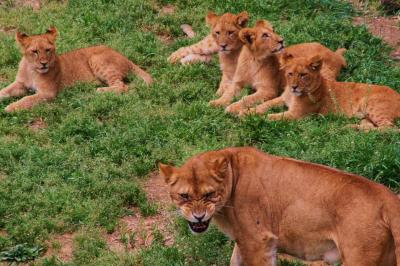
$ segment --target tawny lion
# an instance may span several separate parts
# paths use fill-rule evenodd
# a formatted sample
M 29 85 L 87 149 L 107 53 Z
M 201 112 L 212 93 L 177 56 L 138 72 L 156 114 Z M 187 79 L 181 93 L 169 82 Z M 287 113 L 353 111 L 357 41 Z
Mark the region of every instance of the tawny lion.
M 206 231 L 211 220 L 235 242 L 230 266 L 269 266 L 276 265 L 277 251 L 284 252 L 308 261 L 323 260 L 330 264 L 341 263 L 345 266 L 400 266 L 400 202 L 398 197 L 384 186 L 362 177 L 317 164 L 266 154 L 253 148 L 229 148 L 221 150 L 207 152 L 191 157 L 181 168 L 160 164 L 160 172 L 168 185 L 172 200 L 178 206 L 193 232 L 201 233 Z
M 7 106 L 5 110 L 9 112 L 25 109 L 29 109 L 39 103 L 53 100 L 64 87 L 70 86 L 79 81 L 85 82 L 98 81 L 108 84 L 108 87 L 98 88 L 97 91 L 102 92 L 124 92 L 128 90 L 128 86 L 123 81 L 129 71 L 133 71 L 139 76 L 148 84 L 152 83 L 152 76 L 146 72 L 118 52 L 105 46 L 96 46 L 72 51 L 59 56 L 56 52 L 56 48 L 55 43 L 57 35 L 57 29 L 53 27 L 43 34 L 29 36 L 18 31 L 16 35 L 16 40 L 22 49 L 23 55 L 15 82 L 0 91 L 0 101 L 9 97 L 16 97 L 26 95 L 29 89 L 33 89 L 36 93 L 33 95 L 27 96 L 18 101 Z
M 400 94 L 388 87 L 384 86 L 351 82 L 338 82 L 325 79 L 320 73 L 323 63 L 319 56 L 315 56 L 311 58 L 297 57 L 287 54 L 285 57 L 284 69 L 286 76 L 286 88 L 283 94 L 279 97 L 264 103 L 249 111 L 252 112 L 263 113 L 267 110 L 275 106 L 288 106 L 288 111 L 281 113 L 269 114 L 267 118 L 272 120 L 289 119 L 300 119 L 310 114 L 317 113 L 324 115 L 330 113 L 344 114 L 348 117 L 358 117 L 362 119 L 361 124 L 352 127 L 364 130 L 393 128 L 395 119 L 400 117 Z

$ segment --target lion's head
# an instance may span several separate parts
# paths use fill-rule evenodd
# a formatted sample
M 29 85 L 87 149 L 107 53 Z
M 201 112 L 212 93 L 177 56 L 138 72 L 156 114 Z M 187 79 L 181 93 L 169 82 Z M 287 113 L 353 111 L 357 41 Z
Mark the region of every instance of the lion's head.
M 220 51 L 224 53 L 228 53 L 232 51 L 240 49 L 243 45 L 239 38 L 239 31 L 244 27 L 245 27 L 249 19 L 249 16 L 247 12 L 242 12 L 237 15 L 229 13 L 226 13 L 220 16 L 219 16 L 212 12 L 210 12 L 206 17 L 206 21 L 211 27 L 212 31 L 212 35 L 216 42 L 220 46 Z
M 209 225 L 211 219 L 225 204 L 229 196 L 230 190 L 229 186 L 231 171 L 229 158 L 218 152 L 208 152 L 194 157 L 187 161 L 183 166 L 179 168 L 159 163 L 159 167 L 160 173 L 164 178 L 169 187 L 171 198 L 180 209 L 182 214 L 189 224 L 190 229 L 196 233 L 201 233 L 206 231 Z
M 42 34 L 29 36 L 24 33 L 17 31 L 16 36 L 16 41 L 18 42 L 22 49 L 24 56 L 31 65 L 35 71 L 41 74 L 46 74 L 54 64 L 56 56 L 55 49 L 55 42 L 57 35 L 57 30 L 53 25 L 46 33 Z
M 284 41 L 282 37 L 275 33 L 272 26 L 268 21 L 264 20 L 260 20 L 256 22 L 256 26 L 252 28 L 246 28 L 241 30 L 239 34 L 239 38 L 249 49 L 252 53 L 258 60 L 262 60 L 274 54 L 282 52 L 284 48 Z
M 320 56 L 314 56 L 310 58 L 300 57 L 294 57 L 290 54 L 284 54 L 281 59 L 282 63 L 282 67 L 285 71 L 286 85 L 287 87 L 294 95 L 299 97 L 313 92 L 320 87 L 321 81 L 321 77 L 320 72 L 322 65 L 322 60 Z

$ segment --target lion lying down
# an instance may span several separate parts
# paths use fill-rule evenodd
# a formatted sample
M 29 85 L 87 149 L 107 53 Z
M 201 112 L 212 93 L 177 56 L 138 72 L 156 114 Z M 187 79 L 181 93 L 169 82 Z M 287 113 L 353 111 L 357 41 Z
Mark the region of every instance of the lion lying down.
M 67 86 L 71 86 L 78 82 L 89 82 L 98 81 L 107 84 L 108 87 L 97 88 L 98 92 L 114 92 L 119 93 L 128 91 L 128 87 L 123 80 L 129 72 L 133 72 L 143 79 L 148 85 L 153 82 L 151 75 L 142 69 L 120 53 L 106 46 L 95 46 L 76 50 L 57 56 L 55 43 L 58 33 L 56 27 L 51 27 L 46 33 L 42 34 L 29 36 L 21 32 L 17 32 L 16 39 L 22 50 L 23 56 L 19 65 L 18 73 L 14 82 L 0 91 L 0 102 L 4 99 L 12 97 L 26 96 L 16 102 L 12 103 L 5 108 L 6 112 L 11 112 L 26 109 L 30 109 L 37 104 L 55 99 L 59 92 Z M 29 89 L 35 90 L 36 94 L 27 96 Z
M 276 265 L 276 255 L 278 250 L 309 261 L 323 260 L 330 264 L 341 262 L 346 266 L 363 265 L 389 266 L 400 265 L 400 202 L 395 194 L 384 186 L 357 175 L 346 173 L 329 167 L 287 158 L 278 157 L 266 154 L 253 148 L 229 148 L 221 150 L 208 152 L 192 157 L 180 168 L 159 164 L 160 171 L 170 189 L 170 196 L 180 209 L 193 232 L 201 233 L 206 231 L 212 218 L 220 229 L 236 242 L 231 259 L 231 265 Z

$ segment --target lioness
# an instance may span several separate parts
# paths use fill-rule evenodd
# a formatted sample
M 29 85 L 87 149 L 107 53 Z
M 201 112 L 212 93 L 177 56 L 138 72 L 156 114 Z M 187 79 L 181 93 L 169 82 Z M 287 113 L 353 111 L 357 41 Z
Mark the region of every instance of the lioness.
M 322 259 L 330 264 L 341 262 L 346 266 L 361 265 L 389 266 L 400 265 L 400 202 L 397 196 L 384 186 L 357 175 L 351 174 L 321 165 L 266 154 L 255 148 L 231 148 L 207 152 L 190 158 L 183 166 L 179 168 L 163 164 L 158 165 L 160 172 L 169 186 L 171 198 L 180 209 L 191 230 L 198 234 L 206 231 L 212 219 L 221 230 L 236 242 L 231 259 L 231 265 L 276 265 L 276 255 L 278 250 L 309 261 Z
M 148 84 L 152 83 L 152 76 L 146 72 L 118 52 L 105 46 L 97 46 L 81 49 L 66 53 L 62 55 L 57 55 L 55 43 L 57 35 L 57 28 L 51 27 L 46 33 L 42 34 L 29 36 L 18 31 L 16 34 L 16 40 L 21 47 L 23 52 L 23 57 L 19 65 L 19 69 L 15 82 L 0 91 L 0 101 L 6 98 L 22 96 L 28 93 L 28 89 L 32 89 L 37 92 L 33 95 L 25 97 L 18 101 L 7 106 L 5 110 L 8 112 L 24 109 L 29 109 L 39 103 L 54 99 L 57 95 L 65 86 L 69 86 L 79 81 L 85 82 L 92 81 L 99 81 L 107 83 L 109 87 L 98 88 L 97 91 L 102 92 L 124 92 L 128 90 L 128 86 L 123 81 L 129 71 L 133 71 L 139 76 Z
M 270 101 L 268 101 L 252 110 L 258 113 L 262 113 L 274 106 L 280 106 L 284 105 L 288 106 L 288 110 L 282 113 L 272 114 L 268 115 L 268 119 L 274 120 L 287 119 L 299 119 L 313 113 L 319 113 L 324 115 L 328 113 L 336 113 L 343 114 L 349 117 L 357 116 L 362 119 L 361 124 L 352 126 L 358 129 L 366 130 L 375 129 L 383 129 L 394 127 L 394 120 L 400 117 L 400 94 L 388 87 L 368 84 L 349 82 L 338 82 L 325 79 L 320 72 L 323 62 L 319 56 L 315 56 L 311 58 L 296 57 L 286 54 L 284 68 L 286 75 L 286 88 L 284 92 L 281 96 Z
M 190 46 L 181 48 L 175 52 L 168 58 L 171 63 L 175 63 L 181 59 L 185 62 L 194 58 L 198 59 L 214 53 L 218 51 L 220 66 L 222 73 L 222 78 L 219 87 L 217 91 L 217 95 L 222 95 L 224 91 L 230 84 L 234 75 L 240 51 L 243 45 L 239 38 L 239 31 L 246 26 L 249 19 L 248 12 L 242 12 L 237 15 L 230 13 L 226 13 L 220 16 L 219 16 L 212 12 L 209 12 L 206 17 L 206 22 L 211 28 L 211 34 L 201 41 L 200 42 Z

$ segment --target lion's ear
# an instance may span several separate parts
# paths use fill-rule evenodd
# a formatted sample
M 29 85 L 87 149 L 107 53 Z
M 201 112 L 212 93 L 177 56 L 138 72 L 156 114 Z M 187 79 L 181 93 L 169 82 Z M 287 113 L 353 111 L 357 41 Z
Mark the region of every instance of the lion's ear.
M 16 38 L 17 44 L 18 42 L 21 46 L 25 46 L 27 37 L 28 37 L 28 35 L 19 31 L 17 31 L 16 34 Z
M 58 31 L 56 27 L 55 26 L 51 26 L 46 32 L 46 33 L 50 38 L 52 42 L 53 40 L 53 43 L 56 39 L 58 35 Z
M 315 56 L 310 59 L 310 63 L 309 64 L 310 68 L 314 71 L 319 71 L 321 69 L 323 61 L 322 63 L 322 61 L 321 57 L 318 55 Z
M 211 171 L 214 175 L 212 176 L 218 180 L 216 181 L 222 181 L 224 178 L 228 170 L 229 165 L 229 161 L 227 157 L 223 156 L 218 156 L 210 161 L 210 165 Z
M 245 29 L 240 30 L 239 35 L 240 40 L 245 44 L 251 45 L 253 42 L 255 38 L 255 34 L 254 30 L 249 28 L 245 28 Z
M 285 52 L 279 57 L 280 67 L 280 69 L 284 69 L 286 66 L 294 57 L 292 54 Z
M 219 17 L 218 15 L 217 15 L 213 12 L 209 12 L 206 17 L 206 22 L 209 26 L 213 27 L 217 21 Z
M 159 170 L 160 174 L 164 179 L 167 184 L 171 184 L 171 183 L 175 182 L 174 173 L 176 170 L 176 168 L 170 165 L 166 165 L 166 164 L 159 163 Z
M 261 27 L 268 28 L 272 30 L 273 30 L 273 26 L 272 25 L 269 21 L 265 20 L 258 20 L 256 23 L 256 27 Z
M 239 25 L 242 28 L 246 26 L 248 22 L 249 18 L 249 14 L 245 11 L 240 13 L 239 13 L 236 18 L 236 22 L 238 26 Z

